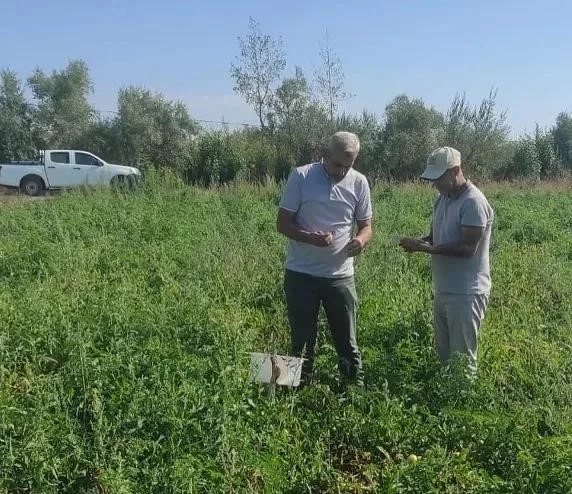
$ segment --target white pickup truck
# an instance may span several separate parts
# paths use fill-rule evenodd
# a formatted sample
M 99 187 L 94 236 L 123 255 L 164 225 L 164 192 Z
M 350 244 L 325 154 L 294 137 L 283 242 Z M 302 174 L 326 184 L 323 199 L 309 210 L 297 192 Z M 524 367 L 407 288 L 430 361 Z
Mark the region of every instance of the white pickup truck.
M 21 192 L 33 196 L 39 195 L 48 190 L 103 184 L 118 185 L 124 184 L 132 185 L 138 182 L 141 177 L 141 173 L 137 168 L 107 163 L 100 158 L 86 151 L 72 150 L 45 150 L 40 156 L 40 161 L 28 161 L 4 163 L 0 163 L 0 186 L 19 188 Z

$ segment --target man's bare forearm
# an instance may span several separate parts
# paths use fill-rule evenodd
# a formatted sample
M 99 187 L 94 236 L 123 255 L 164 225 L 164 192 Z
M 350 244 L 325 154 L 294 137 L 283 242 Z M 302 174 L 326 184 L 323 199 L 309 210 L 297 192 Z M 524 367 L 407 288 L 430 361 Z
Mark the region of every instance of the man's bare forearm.
M 297 227 L 294 223 L 278 223 L 277 228 L 278 232 L 293 240 L 305 243 L 311 244 L 312 242 L 310 233 Z
M 361 243 L 363 247 L 364 246 L 371 240 L 372 236 L 372 229 L 371 225 L 366 225 L 360 228 L 359 228 L 355 236 Z
M 476 249 L 473 245 L 463 242 L 457 242 L 455 243 L 445 244 L 437 246 L 432 245 L 428 248 L 427 252 L 434 254 L 453 257 L 471 257 L 476 253 Z

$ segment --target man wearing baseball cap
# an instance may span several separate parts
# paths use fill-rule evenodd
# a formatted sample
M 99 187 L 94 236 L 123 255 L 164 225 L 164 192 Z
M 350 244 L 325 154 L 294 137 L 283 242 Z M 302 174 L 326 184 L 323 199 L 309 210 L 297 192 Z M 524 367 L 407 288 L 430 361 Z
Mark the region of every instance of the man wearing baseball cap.
M 477 369 L 477 340 L 481 324 L 488 306 L 491 283 L 489 260 L 489 246 L 494 213 L 483 193 L 464 176 L 461 166 L 461 153 L 452 147 L 442 147 L 435 150 L 429 155 L 426 168 L 420 178 L 431 182 L 439 194 L 434 204 L 431 230 L 428 236 L 423 238 L 413 238 L 405 237 L 400 240 L 401 247 L 408 252 L 422 252 L 431 254 L 434 297 L 434 335 L 436 352 L 441 361 L 446 362 L 456 353 L 467 354 L 471 374 L 475 377 Z

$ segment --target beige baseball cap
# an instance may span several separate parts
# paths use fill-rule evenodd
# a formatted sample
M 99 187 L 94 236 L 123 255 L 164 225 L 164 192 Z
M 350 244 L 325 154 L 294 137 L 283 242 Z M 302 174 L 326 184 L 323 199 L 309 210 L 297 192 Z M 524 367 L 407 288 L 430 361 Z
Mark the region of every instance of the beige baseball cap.
M 461 166 L 461 155 L 459 151 L 451 147 L 440 147 L 431 152 L 427 160 L 427 165 L 425 170 L 421 176 L 422 179 L 433 181 L 438 179 L 449 169 Z

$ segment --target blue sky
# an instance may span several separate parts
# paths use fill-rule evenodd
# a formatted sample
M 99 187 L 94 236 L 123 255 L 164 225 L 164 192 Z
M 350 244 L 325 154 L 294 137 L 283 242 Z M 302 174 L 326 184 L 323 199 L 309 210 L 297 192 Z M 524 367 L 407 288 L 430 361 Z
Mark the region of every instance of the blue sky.
M 255 123 L 255 115 L 234 92 L 229 70 L 238 50 L 237 36 L 246 34 L 250 15 L 261 24 L 263 32 L 282 38 L 288 62 L 284 76 L 293 74 L 295 65 L 300 65 L 310 79 L 319 61 L 319 50 L 327 28 L 332 47 L 343 63 L 348 91 L 356 96 L 344 103 L 344 110 L 359 112 L 364 108 L 381 115 L 385 106 L 399 93 L 421 98 L 429 105 L 444 112 L 457 92 L 465 92 L 472 103 L 478 103 L 494 85 L 498 89 L 499 107 L 508 110 L 508 120 L 514 135 L 533 130 L 536 122 L 543 127 L 551 126 L 560 111 L 572 111 L 572 3 L 565 0 L 522 1 L 404 0 L 389 2 L 368 0 L 338 3 L 315 0 L 280 2 L 256 0 L 199 2 L 191 0 L 137 0 L 129 8 L 126 1 L 28 0 L 24 2 L 3 2 L 0 6 L 0 67 L 13 69 L 24 79 L 38 66 L 47 71 L 64 68 L 69 60 L 80 58 L 88 63 L 95 90 L 91 100 L 98 110 L 115 110 L 118 88 L 129 85 L 140 85 L 187 103 L 193 118 Z

